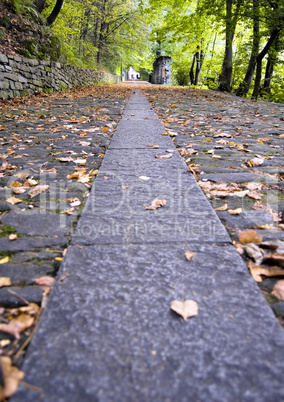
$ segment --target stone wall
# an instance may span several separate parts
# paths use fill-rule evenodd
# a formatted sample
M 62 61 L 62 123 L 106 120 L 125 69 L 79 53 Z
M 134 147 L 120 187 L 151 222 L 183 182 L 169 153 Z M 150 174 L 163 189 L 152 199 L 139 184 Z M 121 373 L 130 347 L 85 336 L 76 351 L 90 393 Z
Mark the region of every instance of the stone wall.
M 22 57 L 0 54 L 0 98 L 9 99 L 18 96 L 22 96 L 44 91 L 58 91 L 70 88 L 99 83 L 115 82 L 116 77 L 108 73 L 98 72 L 94 70 L 86 69 L 68 65 L 46 61 L 41 61 L 34 59 L 29 59 Z
M 171 85 L 171 58 L 167 56 L 159 56 L 161 57 L 157 58 L 153 65 L 153 71 L 152 82 L 153 84 L 166 85 Z

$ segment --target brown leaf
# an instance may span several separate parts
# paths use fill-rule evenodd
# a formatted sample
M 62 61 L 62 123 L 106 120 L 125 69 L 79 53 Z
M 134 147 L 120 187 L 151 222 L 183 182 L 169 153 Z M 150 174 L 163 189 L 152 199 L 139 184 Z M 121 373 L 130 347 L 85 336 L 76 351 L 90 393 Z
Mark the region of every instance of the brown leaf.
M 262 236 L 258 236 L 256 231 L 252 229 L 248 229 L 250 230 L 240 231 L 239 234 L 239 241 L 244 244 L 244 243 L 248 243 L 255 242 L 257 243 L 262 241 Z
M 155 158 L 160 159 L 168 159 L 172 157 L 174 155 L 171 153 L 164 155 L 155 155 Z
M 122 191 L 123 190 L 126 190 L 130 187 L 128 186 L 121 186 Z
M 4 388 L 1 387 L 0 394 L 0 399 L 3 400 L 4 398 L 8 398 L 10 397 L 17 391 L 19 384 L 24 377 L 24 373 L 14 366 L 12 366 L 12 362 L 10 357 L 6 356 L 2 356 L 1 359 L 2 377 L 3 375 Z
M 11 197 L 7 199 L 6 198 L 6 202 L 11 203 L 9 204 L 15 205 L 19 203 L 24 202 L 22 200 L 12 196 L 13 197 Z
M 248 256 L 254 260 L 257 265 L 260 265 L 262 262 L 264 258 L 264 251 L 254 243 L 248 243 L 243 246 Z
M 146 210 L 155 210 L 166 205 L 166 200 L 155 199 L 151 202 L 150 206 L 146 207 Z
M 188 318 L 195 316 L 198 314 L 198 305 L 195 301 L 191 300 L 182 301 L 174 300 L 171 304 L 170 308 L 175 312 L 183 317 L 183 318 L 186 322 Z
M 185 256 L 188 261 L 190 261 L 190 260 L 196 253 L 189 250 L 186 250 L 185 252 Z
M 43 277 L 35 278 L 34 281 L 35 283 L 40 286 L 46 286 L 50 287 L 54 284 L 55 280 L 55 278 L 48 276 L 41 276 Z
M 278 298 L 280 300 L 284 301 L 284 280 L 280 280 L 278 281 L 277 281 L 273 288 L 273 290 L 271 294 Z
M 11 279 L 8 277 L 0 277 L 0 288 L 3 287 L 7 286 L 11 286 Z
M 275 253 L 265 259 L 265 262 L 272 264 L 276 264 L 278 266 L 284 267 L 284 254 L 282 253 Z
M 284 276 L 284 270 L 278 267 L 275 267 L 263 268 L 259 266 L 252 261 L 249 261 L 248 265 L 252 276 L 256 282 L 262 282 L 263 280 L 261 276 L 262 275 L 267 276 L 265 277 Z
M 215 207 L 215 211 L 226 211 L 228 207 L 228 205 L 226 202 L 223 206 L 216 208 Z
M 9 236 L 9 240 L 12 241 L 19 239 L 18 238 L 17 234 L 10 234 Z
M 13 319 L 7 324 L 0 324 L 0 331 L 8 333 L 12 335 L 17 339 L 21 338 L 20 337 L 20 333 L 24 331 L 32 326 L 34 321 L 34 318 L 24 313 L 22 313 L 17 317 Z
M 38 185 L 34 187 L 27 193 L 29 194 L 31 198 L 33 198 L 45 191 L 49 188 L 49 185 Z

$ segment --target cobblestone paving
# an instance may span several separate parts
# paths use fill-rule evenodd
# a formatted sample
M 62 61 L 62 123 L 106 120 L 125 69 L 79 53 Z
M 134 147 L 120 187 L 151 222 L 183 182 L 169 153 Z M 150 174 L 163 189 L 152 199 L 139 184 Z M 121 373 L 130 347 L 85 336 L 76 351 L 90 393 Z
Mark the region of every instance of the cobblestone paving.
M 284 105 L 266 102 L 257 102 L 211 91 L 192 89 L 156 87 L 149 87 L 144 91 L 165 126 L 165 132 L 172 137 L 174 143 L 177 147 L 227 229 L 235 242 L 239 238 L 238 234 L 240 230 L 255 229 L 269 247 L 275 247 L 279 255 L 283 253 L 284 226 L 284 158 L 283 154 L 284 142 Z M 266 297 L 282 324 L 284 316 L 284 301 L 280 301 L 270 293 L 281 276 L 263 279 L 259 284 Z M 234 214 L 228 213 L 240 208 L 241 212 Z M 242 254 L 247 260 L 247 253 Z
M 22 310 L 10 310 L 31 303 L 41 304 L 43 297 L 49 290 L 49 279 L 55 277 L 60 264 L 94 180 L 128 98 L 130 91 L 127 87 L 105 86 L 69 91 L 63 94 L 43 95 L 22 100 L 1 103 L 0 118 L 0 140 L 1 144 L 0 165 L 0 277 L 6 279 L 8 286 L 0 286 L 0 318 L 2 323 L 7 323 L 21 314 Z M 21 365 L 21 349 L 36 324 L 22 332 L 19 343 L 12 334 L 0 332 L 1 355 L 14 355 L 14 364 Z M 41 282 L 37 282 L 37 278 L 43 278 Z

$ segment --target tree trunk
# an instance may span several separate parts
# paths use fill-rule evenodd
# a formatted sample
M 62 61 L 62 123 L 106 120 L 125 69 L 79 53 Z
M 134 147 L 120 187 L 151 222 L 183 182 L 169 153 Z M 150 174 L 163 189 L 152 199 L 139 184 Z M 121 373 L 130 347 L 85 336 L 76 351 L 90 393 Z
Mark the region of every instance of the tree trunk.
M 37 0 L 36 5 L 37 10 L 39 13 L 43 13 L 42 12 L 44 9 L 46 4 L 46 0 Z
M 197 85 L 198 85 L 202 66 L 204 59 L 204 54 L 202 50 L 199 53 L 199 50 L 196 54 L 196 62 L 197 60 L 196 67 L 195 80 L 194 84 Z
M 233 0 L 226 0 L 226 36 L 225 53 L 222 67 L 222 71 L 219 77 L 219 91 L 225 91 L 230 92 L 231 90 L 232 68 L 233 52 L 233 42 L 235 31 L 237 21 L 240 7 L 242 0 L 237 0 L 236 11 L 234 18 L 232 11 L 233 7 Z
M 48 17 L 47 19 L 47 23 L 49 26 L 53 24 L 51 23 L 54 23 L 60 12 L 64 2 L 64 0 L 57 0 L 55 5 L 51 13 Z
M 236 92 L 237 96 L 246 96 L 250 88 L 254 73 L 256 63 L 256 59 L 259 52 L 260 37 L 259 32 L 259 0 L 253 0 L 253 42 L 251 54 L 246 74 L 244 80 L 240 84 Z
M 262 61 L 264 57 L 265 57 L 273 43 L 278 35 L 281 29 L 277 28 L 272 31 L 272 32 L 270 37 L 262 51 L 258 55 L 256 60 L 257 66 L 256 76 L 255 81 L 254 88 L 252 96 L 253 99 L 257 99 L 259 94 L 261 78 L 261 73 Z
M 191 85 L 194 85 L 195 79 L 194 74 L 194 70 L 196 55 L 196 54 L 195 52 L 193 59 L 191 68 L 190 73 L 190 79 Z

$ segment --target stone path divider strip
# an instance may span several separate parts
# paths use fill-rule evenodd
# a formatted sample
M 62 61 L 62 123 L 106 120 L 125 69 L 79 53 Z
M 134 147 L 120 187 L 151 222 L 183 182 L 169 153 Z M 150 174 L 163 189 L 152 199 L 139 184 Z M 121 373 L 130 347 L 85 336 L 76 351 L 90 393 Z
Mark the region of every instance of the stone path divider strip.
M 58 275 L 71 274 L 60 284 L 55 285 L 24 364 L 25 382 L 41 388 L 41 392 L 21 386 L 11 401 L 54 401 L 59 402 L 104 401 L 205 401 L 284 401 L 283 369 L 284 333 L 249 273 L 243 261 L 231 243 L 228 234 L 174 146 L 169 136 L 163 136 L 164 129 L 141 90 L 134 89 L 103 162 Z M 186 321 L 170 310 L 171 301 L 194 299 L 199 307 L 198 315 Z M 166 206 L 155 210 L 145 210 L 154 198 L 166 199 Z M 158 160 L 154 155 L 164 155 L 172 149 L 173 156 L 169 159 Z M 185 257 L 186 249 L 196 253 L 189 262 Z M 147 144 L 157 143 L 160 149 L 154 149 Z M 150 177 L 146 182 L 141 176 Z

